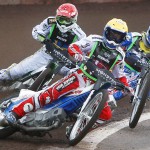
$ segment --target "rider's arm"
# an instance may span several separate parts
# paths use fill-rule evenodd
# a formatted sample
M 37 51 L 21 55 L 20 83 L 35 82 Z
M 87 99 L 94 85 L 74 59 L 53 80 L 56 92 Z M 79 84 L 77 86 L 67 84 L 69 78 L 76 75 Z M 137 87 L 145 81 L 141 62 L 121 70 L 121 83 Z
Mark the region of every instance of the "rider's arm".
M 82 57 L 90 53 L 91 50 L 96 41 L 99 41 L 101 37 L 102 36 L 96 35 L 91 35 L 87 37 L 82 39 L 81 40 L 71 44 L 68 49 L 68 53 L 78 61 L 77 59 Z
M 72 30 L 77 37 L 75 41 L 72 42 L 75 42 L 81 40 L 82 38 L 86 38 L 86 36 L 85 32 L 79 27 L 80 26 L 75 23 L 72 29 Z
M 71 56 L 77 61 L 82 61 L 83 58 L 90 49 L 91 47 L 88 43 L 87 45 L 87 41 L 85 37 L 84 39 L 82 39 L 79 41 L 71 44 L 68 49 L 68 52 L 70 55 Z
M 124 65 L 125 65 L 124 61 L 121 60 L 121 56 L 118 61 L 116 63 L 112 70 L 112 72 L 115 78 L 116 78 L 125 85 L 128 86 L 128 82 L 124 72 Z
M 44 20 L 39 24 L 34 27 L 32 31 L 32 35 L 34 39 L 38 41 L 43 42 L 48 35 L 50 31 L 50 29 L 52 25 L 53 22 L 55 22 L 55 18 L 53 17 L 49 17 Z

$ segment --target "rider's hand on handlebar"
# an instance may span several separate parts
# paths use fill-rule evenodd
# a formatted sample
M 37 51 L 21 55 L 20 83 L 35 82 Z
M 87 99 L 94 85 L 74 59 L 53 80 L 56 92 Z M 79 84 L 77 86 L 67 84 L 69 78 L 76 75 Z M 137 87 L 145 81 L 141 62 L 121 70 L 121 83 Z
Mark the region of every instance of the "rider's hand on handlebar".
M 70 69 L 67 73 L 67 75 L 71 74 L 75 72 L 79 69 L 78 65 L 76 68 Z
M 37 37 L 40 42 L 43 43 L 44 43 L 45 39 L 45 36 L 39 33 L 38 32 L 38 37 Z
M 89 60 L 90 57 L 86 56 L 84 56 L 81 54 L 78 53 L 74 55 L 74 59 L 78 62 L 85 61 Z
M 44 43 L 47 50 L 48 51 L 50 52 L 55 49 L 55 48 L 52 42 L 50 41 L 52 40 L 46 40 L 42 43 Z
M 78 53 L 74 55 L 74 59 L 78 62 L 79 61 L 83 61 L 84 59 L 83 55 Z

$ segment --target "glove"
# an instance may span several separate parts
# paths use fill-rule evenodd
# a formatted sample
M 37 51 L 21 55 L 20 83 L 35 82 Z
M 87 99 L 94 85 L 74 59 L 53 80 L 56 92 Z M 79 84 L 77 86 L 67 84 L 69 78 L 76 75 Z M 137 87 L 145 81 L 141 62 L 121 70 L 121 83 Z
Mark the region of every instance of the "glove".
M 76 68 L 70 69 L 67 73 L 67 75 L 71 74 L 75 72 L 79 69 L 77 66 Z
M 0 82 L 3 81 L 11 81 L 18 78 L 18 76 L 19 75 L 15 74 L 12 76 L 11 77 L 10 70 L 18 64 L 14 63 L 6 69 L 4 69 L 0 70 Z
M 45 40 L 44 43 L 48 52 L 50 52 L 54 50 L 55 48 L 53 44 L 50 40 Z
M 77 53 L 77 54 L 74 55 L 74 59 L 77 61 L 83 61 L 83 57 L 84 58 L 82 54 Z
M 45 36 L 41 35 L 43 34 L 38 34 L 38 39 L 42 44 L 45 40 Z

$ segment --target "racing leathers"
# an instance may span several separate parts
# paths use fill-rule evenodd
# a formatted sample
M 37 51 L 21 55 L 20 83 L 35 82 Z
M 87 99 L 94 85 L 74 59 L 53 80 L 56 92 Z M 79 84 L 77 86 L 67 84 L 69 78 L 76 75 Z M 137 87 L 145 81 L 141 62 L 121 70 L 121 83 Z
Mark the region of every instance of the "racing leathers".
M 122 42 L 120 46 L 121 46 L 124 51 L 126 55 L 125 56 L 125 61 L 124 72 L 127 78 L 129 86 L 129 88 L 132 94 L 134 94 L 134 89 L 136 86 L 137 78 L 139 74 L 140 66 L 141 65 L 137 64 L 137 60 L 141 59 L 141 50 L 139 50 L 139 43 L 140 43 L 142 39 L 142 35 L 140 33 L 136 32 L 128 32 L 127 37 L 126 35 L 126 40 Z M 115 100 L 119 100 L 123 98 L 128 93 L 124 93 L 124 91 L 120 90 L 116 90 L 113 95 L 115 99 Z
M 139 61 L 148 62 L 150 58 L 150 48 L 147 47 L 144 42 L 145 34 L 146 34 L 145 32 L 141 33 L 135 32 L 129 32 L 128 35 L 127 34 L 129 40 L 122 43 L 122 46 L 126 54 L 125 59 L 125 66 L 124 71 L 127 78 L 130 89 L 133 95 L 137 85 L 137 80 L 141 70 L 141 65 Z M 123 91 L 116 91 L 118 92 L 114 93 L 114 96 L 116 100 L 119 100 L 125 95 Z
M 124 53 L 120 47 L 119 47 L 115 50 L 109 49 L 104 46 L 103 39 L 101 36 L 97 35 L 91 35 L 86 38 L 82 39 L 81 40 L 70 45 L 68 51 L 71 56 L 78 60 L 76 56 L 74 55 L 79 55 L 83 56 L 87 55 L 92 56 L 92 60 L 95 65 L 100 68 L 104 68 L 109 70 L 113 73 L 116 78 L 120 79 L 123 83 L 127 85 L 127 82 L 123 72 L 124 58 Z M 17 114 L 18 118 L 20 118 L 30 111 L 34 111 L 41 107 L 42 107 L 53 102 L 62 96 L 67 94 L 80 87 L 84 88 L 94 83 L 95 81 L 85 75 L 82 69 L 78 69 L 74 72 L 72 72 L 49 87 L 48 87 L 44 90 L 37 92 L 31 97 L 26 99 L 19 104 L 17 106 L 13 108 L 12 112 L 16 114 Z M 99 117 L 100 119 L 104 120 L 108 120 L 110 119 L 112 115 L 110 107 L 109 107 L 108 103 L 106 103 L 104 108 Z
M 34 39 L 42 43 L 47 40 L 50 39 L 52 43 L 53 43 L 58 47 L 62 49 L 64 53 L 68 52 L 66 51 L 69 45 L 73 42 L 77 41 L 86 36 L 86 35 L 79 26 L 75 23 L 71 25 L 65 33 L 60 31 L 56 22 L 55 17 L 49 17 L 47 18 L 39 24 L 34 27 L 32 31 L 32 35 Z M 42 47 L 36 52 L 32 55 L 23 60 L 19 63 L 18 64 L 14 64 L 8 68 L 0 71 L 0 80 L 12 80 L 17 79 L 28 73 L 41 67 L 45 66 L 53 59 L 52 57 L 46 49 L 45 45 Z M 60 74 L 65 75 L 68 70 L 69 69 L 65 67 L 61 69 Z
M 137 82 L 137 78 L 139 74 L 139 73 L 141 70 L 141 66 L 139 62 L 137 61 L 139 60 L 145 62 L 149 61 L 150 48 L 147 48 L 144 44 L 143 39 L 142 41 L 142 36 L 144 36 L 144 33 L 141 34 L 136 32 L 132 32 L 132 39 L 133 39 L 131 44 L 128 47 L 126 51 L 126 55 L 125 60 L 126 64 L 125 66 L 125 70 L 124 70 L 126 75 L 128 79 L 128 82 L 131 88 L 132 87 L 134 90 L 136 87 Z

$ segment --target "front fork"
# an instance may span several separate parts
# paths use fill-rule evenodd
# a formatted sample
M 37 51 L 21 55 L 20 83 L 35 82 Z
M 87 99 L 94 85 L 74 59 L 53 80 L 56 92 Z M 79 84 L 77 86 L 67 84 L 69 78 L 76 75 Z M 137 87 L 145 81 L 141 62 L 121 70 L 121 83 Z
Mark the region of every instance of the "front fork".
M 79 114 L 80 115 L 84 109 L 85 107 L 91 99 L 91 98 L 95 91 L 99 90 L 101 86 L 101 80 L 98 78 L 95 84 L 88 97 L 83 104 L 81 108 L 81 110 Z
M 90 101 L 91 97 L 93 94 L 95 90 L 92 90 L 86 100 L 83 104 L 83 106 L 81 108 L 79 115 L 79 117 L 82 111 L 83 111 L 85 107 L 88 103 Z
M 132 105 L 134 105 L 137 100 L 139 100 L 138 94 L 139 92 L 141 80 L 141 79 L 142 78 L 138 79 L 137 85 L 134 95 L 133 102 L 132 100 Z

